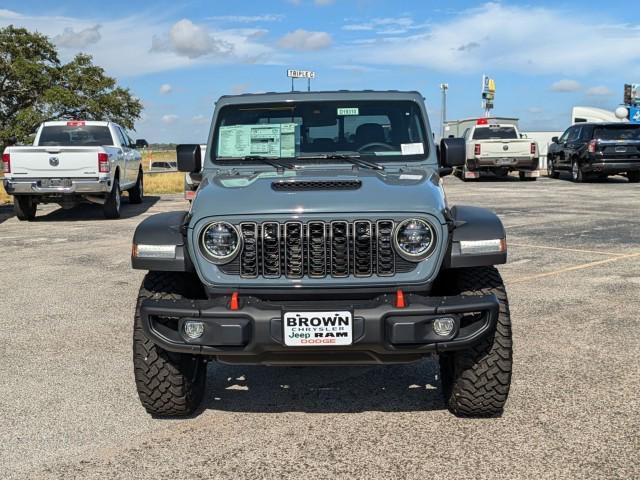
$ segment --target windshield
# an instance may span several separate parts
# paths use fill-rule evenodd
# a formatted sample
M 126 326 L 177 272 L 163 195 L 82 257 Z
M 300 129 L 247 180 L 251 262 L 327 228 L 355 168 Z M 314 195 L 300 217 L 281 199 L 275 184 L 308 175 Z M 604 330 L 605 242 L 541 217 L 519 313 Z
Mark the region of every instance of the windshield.
M 514 127 L 509 127 L 489 126 L 487 127 L 476 127 L 473 136 L 474 141 L 475 140 L 508 139 L 518 139 L 517 133 Z
M 44 126 L 41 132 L 38 145 L 43 146 L 91 146 L 114 145 L 108 126 L 62 125 L 56 126 Z
M 260 156 L 270 158 L 295 158 L 300 160 L 323 157 L 339 154 L 382 157 L 386 161 L 425 159 L 427 144 L 420 108 L 412 101 L 342 101 L 338 102 L 309 102 L 274 104 L 236 105 L 224 107 L 219 114 L 214 136 L 215 162 L 251 162 L 250 156 Z
M 622 125 L 620 126 L 609 126 L 596 128 L 594 132 L 594 139 L 605 140 L 640 140 L 640 125 L 636 126 Z

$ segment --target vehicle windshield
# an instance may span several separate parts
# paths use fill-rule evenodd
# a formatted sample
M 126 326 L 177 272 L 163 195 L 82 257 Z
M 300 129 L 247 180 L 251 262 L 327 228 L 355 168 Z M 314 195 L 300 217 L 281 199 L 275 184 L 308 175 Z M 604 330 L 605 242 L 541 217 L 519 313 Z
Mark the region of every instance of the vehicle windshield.
M 420 109 L 413 101 L 341 101 L 337 102 L 311 102 L 239 105 L 226 106 L 220 111 L 214 134 L 215 163 L 244 163 L 253 161 L 248 157 L 289 158 L 310 161 L 337 155 L 381 157 L 382 161 L 416 161 L 426 158 L 428 145 Z
M 55 125 L 53 126 L 44 126 L 41 132 L 38 145 L 43 146 L 91 146 L 114 145 L 109 128 L 105 126 L 65 125 Z
M 640 125 L 635 126 L 625 125 L 618 126 L 599 127 L 595 129 L 593 138 L 601 140 L 640 140 Z
M 508 139 L 517 139 L 518 137 L 515 127 L 486 126 L 488 127 L 476 127 L 473 136 L 474 141 L 475 140 Z

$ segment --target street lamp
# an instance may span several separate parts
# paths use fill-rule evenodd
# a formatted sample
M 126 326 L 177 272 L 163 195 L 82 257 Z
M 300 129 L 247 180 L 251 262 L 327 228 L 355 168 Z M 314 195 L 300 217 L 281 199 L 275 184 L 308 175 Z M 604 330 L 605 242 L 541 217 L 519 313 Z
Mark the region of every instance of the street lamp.
M 445 126 L 447 115 L 447 93 L 449 87 L 447 83 L 441 83 L 440 88 L 442 92 L 441 118 L 441 138 L 445 138 Z

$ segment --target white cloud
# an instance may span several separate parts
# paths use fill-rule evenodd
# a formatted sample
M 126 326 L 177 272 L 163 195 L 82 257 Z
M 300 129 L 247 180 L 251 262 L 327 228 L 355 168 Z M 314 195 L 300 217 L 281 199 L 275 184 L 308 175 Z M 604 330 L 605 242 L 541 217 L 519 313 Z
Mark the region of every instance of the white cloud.
M 175 123 L 178 119 L 178 116 L 174 114 L 166 114 L 161 117 L 161 121 L 165 124 L 167 125 L 171 125 Z
M 249 83 L 240 83 L 232 86 L 231 91 L 232 95 L 239 95 L 248 92 L 250 85 Z
M 355 23 L 349 23 L 342 26 L 342 29 L 348 31 L 376 31 L 377 34 L 382 35 L 397 35 L 405 33 L 411 30 L 425 28 L 425 24 L 416 24 L 412 18 L 404 16 L 402 17 L 397 17 L 375 18 L 367 22 Z
M 203 115 L 199 114 L 192 117 L 191 121 L 192 123 L 197 125 L 201 125 L 209 123 L 209 118 Z
M 585 92 L 589 96 L 609 96 L 613 95 L 613 93 L 608 87 L 604 86 L 596 86 L 591 88 L 590 88 Z
M 51 40 L 58 46 L 64 48 L 84 48 L 89 45 L 97 43 L 101 38 L 100 30 L 101 25 L 97 24 L 92 27 L 86 28 L 77 32 L 71 27 L 66 27 L 62 34 L 57 35 Z
M 550 87 L 550 90 L 554 92 L 566 93 L 569 92 L 576 92 L 582 89 L 582 85 L 577 81 L 568 79 L 564 79 L 553 83 Z
M 207 17 L 207 20 L 220 21 L 224 22 L 237 23 L 247 23 L 270 22 L 275 22 L 280 21 L 284 19 L 284 15 L 280 14 L 264 14 L 262 15 L 231 15 L 217 16 Z
M 371 64 L 406 65 L 443 71 L 458 72 L 463 66 L 466 73 L 480 73 L 491 69 L 517 72 L 523 74 L 544 74 L 583 75 L 600 70 L 604 58 L 608 69 L 622 67 L 629 69 L 638 68 L 640 61 L 640 29 L 635 25 L 615 23 L 607 20 L 602 14 L 595 25 L 591 16 L 576 14 L 567 15 L 562 9 L 549 7 L 516 6 L 500 2 L 489 2 L 461 12 L 438 23 L 412 30 L 412 34 L 391 38 L 379 38 L 374 48 L 359 46 L 348 52 L 349 56 Z M 478 45 L 471 49 L 460 48 L 474 43 Z M 362 26 L 374 29 L 374 25 L 356 24 Z
M 173 90 L 173 87 L 169 84 L 165 84 L 167 83 L 160 85 L 159 91 L 161 94 L 166 95 L 170 94 Z
M 17 12 L 6 9 L 0 9 L 0 18 L 14 19 L 18 19 L 22 17 L 22 15 Z
M 544 112 L 544 109 L 540 107 L 535 107 L 529 107 L 528 110 L 529 113 L 536 115 L 540 114 Z
M 330 47 L 332 43 L 332 36 L 325 32 L 319 32 L 307 31 L 303 29 L 298 29 L 285 35 L 279 40 L 278 45 L 283 48 L 301 51 L 319 50 Z
M 185 56 L 191 59 L 207 55 L 227 55 L 233 52 L 233 45 L 211 34 L 203 27 L 196 25 L 188 19 L 182 19 L 175 23 L 171 28 L 168 35 L 155 35 L 152 40 L 152 51 L 170 51 L 181 56 Z

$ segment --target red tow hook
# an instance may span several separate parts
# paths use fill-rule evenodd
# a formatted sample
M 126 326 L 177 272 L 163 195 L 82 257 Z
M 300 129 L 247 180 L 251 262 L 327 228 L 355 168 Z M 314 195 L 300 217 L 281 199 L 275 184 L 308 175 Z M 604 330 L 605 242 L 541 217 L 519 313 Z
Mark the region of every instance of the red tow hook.
M 230 301 L 229 308 L 231 311 L 235 311 L 239 310 L 239 299 L 238 292 L 233 292 Z
M 402 290 L 398 289 L 396 292 L 396 294 L 395 307 L 400 309 L 405 308 L 406 308 L 406 304 L 404 294 Z

